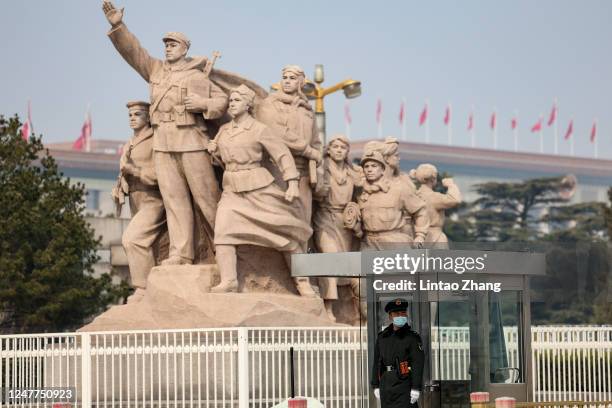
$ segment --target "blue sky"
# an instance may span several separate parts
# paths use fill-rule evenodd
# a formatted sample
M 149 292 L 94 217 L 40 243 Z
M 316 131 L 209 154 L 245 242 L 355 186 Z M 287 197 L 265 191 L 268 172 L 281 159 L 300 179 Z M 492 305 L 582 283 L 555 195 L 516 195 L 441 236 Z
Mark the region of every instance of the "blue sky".
M 539 138 L 528 131 L 541 113 L 548 117 L 554 97 L 559 99 L 559 139 L 573 116 L 576 155 L 593 156 L 593 146 L 587 141 L 594 117 L 599 120 L 599 157 L 612 158 L 612 57 L 610 42 L 612 35 L 612 2 L 607 0 L 421 1 L 326 1 L 289 2 L 273 1 L 123 0 L 115 4 L 126 7 L 125 22 L 152 54 L 162 57 L 161 35 L 167 31 L 184 31 L 192 40 L 191 55 L 208 55 L 217 48 L 223 55 L 217 66 L 247 76 L 265 87 L 278 80 L 283 65 L 300 64 L 310 75 L 316 63 L 324 63 L 327 86 L 349 77 L 363 81 L 363 95 L 350 101 L 352 117 L 351 138 L 373 138 L 377 133 L 375 114 L 377 97 L 383 102 L 383 135 L 401 135 L 398 116 L 401 99 L 406 98 L 407 137 L 416 141 L 424 141 L 424 129 L 418 127 L 418 117 L 425 100 L 429 98 L 431 143 L 446 143 L 447 133 L 442 121 L 447 102 L 453 105 L 453 141 L 459 145 L 470 145 L 466 122 L 472 104 L 475 108 L 477 146 L 492 147 L 492 137 L 488 125 L 492 109 L 497 108 L 499 148 L 513 149 L 510 119 L 515 109 L 519 111 L 519 150 L 539 151 Z M 28 98 L 32 100 L 34 128 L 47 141 L 74 140 L 78 135 L 87 105 L 91 103 L 94 138 L 125 139 L 129 136 L 125 101 L 147 98 L 147 84 L 119 57 L 106 36 L 108 25 L 101 10 L 101 0 L 22 0 L 3 3 L 0 32 L 4 40 L 2 48 L 0 113 L 24 115 Z M 344 132 L 344 95 L 340 92 L 326 98 L 328 133 Z M 546 126 L 544 133 L 546 152 L 552 152 L 552 130 Z M 569 143 L 559 140 L 560 152 L 569 153 Z

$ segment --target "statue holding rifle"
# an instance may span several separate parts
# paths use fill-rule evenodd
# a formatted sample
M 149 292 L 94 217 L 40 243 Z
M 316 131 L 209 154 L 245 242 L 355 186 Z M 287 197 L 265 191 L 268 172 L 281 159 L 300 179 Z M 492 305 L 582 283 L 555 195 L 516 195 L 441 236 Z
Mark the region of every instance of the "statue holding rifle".
M 192 264 L 194 259 L 194 207 L 191 199 L 203 216 L 207 247 L 212 250 L 213 235 L 216 209 L 220 196 L 220 191 L 213 169 L 210 155 L 205 151 L 209 141 L 209 120 L 220 118 L 226 111 L 228 99 L 226 93 L 208 78 L 212 62 L 203 57 L 186 57 L 191 42 L 184 34 L 177 32 L 167 33 L 163 38 L 166 60 L 155 59 L 145 50 L 123 22 L 123 9 L 119 10 L 109 1 L 103 1 L 103 11 L 112 28 L 108 35 L 118 52 L 150 85 L 150 117 L 153 134 L 154 161 L 160 190 L 166 210 L 170 242 L 169 258 L 161 263 L 167 265 Z

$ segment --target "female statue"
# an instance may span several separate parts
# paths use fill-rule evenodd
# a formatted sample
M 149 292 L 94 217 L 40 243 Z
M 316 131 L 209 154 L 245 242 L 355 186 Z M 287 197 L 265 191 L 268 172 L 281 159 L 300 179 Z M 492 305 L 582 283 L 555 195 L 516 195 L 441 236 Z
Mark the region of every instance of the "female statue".
M 320 252 L 347 252 L 352 251 L 354 231 L 345 227 L 343 213 L 348 203 L 354 202 L 355 191 L 362 183 L 362 173 L 360 168 L 351 164 L 348 158 L 350 146 L 349 140 L 343 135 L 335 135 L 330 141 L 325 150 L 324 158 L 323 173 L 319 179 L 318 187 L 314 194 L 316 202 L 313 218 L 313 224 L 315 244 Z M 334 278 L 319 278 L 320 293 L 324 301 L 327 313 L 332 322 L 336 320 L 332 308 L 334 300 L 338 299 L 338 285 L 351 285 L 357 318 L 359 314 L 359 284 L 358 279 Z
M 301 217 L 299 204 L 294 200 L 299 196 L 298 183 L 299 175 L 292 156 L 285 144 L 275 136 L 271 129 L 251 116 L 255 94 L 252 90 L 242 85 L 231 91 L 228 112 L 234 119 L 221 127 L 215 139 L 209 143 L 208 150 L 224 164 L 223 191 L 216 215 L 215 238 L 216 257 L 221 277 L 221 283 L 213 288 L 211 292 L 234 292 L 238 290 L 236 246 L 246 244 L 270 247 L 282 252 L 288 260 L 291 252 L 301 252 L 301 243 L 313 233 L 310 225 Z M 265 150 L 274 160 L 288 186 L 285 192 L 274 183 L 274 178 L 261 162 Z

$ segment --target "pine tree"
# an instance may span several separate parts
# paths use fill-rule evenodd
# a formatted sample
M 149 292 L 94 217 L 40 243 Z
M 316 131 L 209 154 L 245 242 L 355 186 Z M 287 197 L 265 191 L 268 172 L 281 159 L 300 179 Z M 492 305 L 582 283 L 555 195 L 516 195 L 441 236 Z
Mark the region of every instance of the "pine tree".
M 600 323 L 610 319 L 611 309 L 606 289 L 612 284 L 609 280 L 609 252 L 607 245 L 602 245 L 611 230 L 612 209 L 596 202 L 569 204 L 559 194 L 562 178 L 540 178 L 521 182 L 509 183 L 492 182 L 476 185 L 475 189 L 480 197 L 473 202 L 465 204 L 458 212 L 458 223 L 447 223 L 445 230 L 452 242 L 478 241 L 495 243 L 491 248 L 503 249 L 502 242 L 511 250 L 514 242 L 530 242 L 539 246 L 547 251 L 547 269 L 546 278 L 532 278 L 532 288 L 536 301 L 532 307 L 532 324 L 564 323 L 569 324 Z
M 561 178 L 539 178 L 513 183 L 506 183 L 490 182 L 477 185 L 476 190 L 480 197 L 472 205 L 471 214 L 474 220 L 475 235 L 477 240 L 502 242 L 509 241 L 532 241 L 544 234 L 541 227 L 542 216 L 546 209 L 552 205 L 563 202 L 557 191 Z
M 32 136 L 28 142 L 21 138 L 19 121 L 17 117 L 6 119 L 0 114 L 0 330 L 4 332 L 61 331 L 78 327 L 87 318 L 104 310 L 107 305 L 116 300 L 116 291 L 108 273 L 98 277 L 93 276 L 93 266 L 97 260 L 96 249 L 99 243 L 84 215 L 84 186 L 80 184 L 72 185 L 69 180 L 61 174 L 55 161 L 43 147 L 40 137 Z

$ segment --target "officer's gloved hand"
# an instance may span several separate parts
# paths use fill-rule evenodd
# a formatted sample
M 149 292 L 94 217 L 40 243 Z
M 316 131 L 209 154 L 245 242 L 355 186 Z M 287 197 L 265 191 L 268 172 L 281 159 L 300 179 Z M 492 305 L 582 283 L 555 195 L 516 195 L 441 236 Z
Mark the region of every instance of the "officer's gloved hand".
M 376 398 L 376 399 L 380 399 L 380 390 L 379 388 L 375 388 L 374 390 L 374 394 Z
M 411 390 L 410 395 L 410 399 L 411 397 L 410 403 L 413 404 L 417 402 L 419 398 L 420 394 L 420 391 L 416 390 Z

